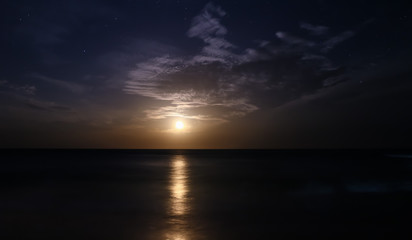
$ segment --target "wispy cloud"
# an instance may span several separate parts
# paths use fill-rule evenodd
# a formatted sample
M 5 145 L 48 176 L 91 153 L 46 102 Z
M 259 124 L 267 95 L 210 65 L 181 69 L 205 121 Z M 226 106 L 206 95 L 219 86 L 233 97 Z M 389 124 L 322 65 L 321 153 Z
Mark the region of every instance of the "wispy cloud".
M 323 46 L 322 50 L 321 51 L 325 53 L 331 50 L 337 46 L 339 44 L 351 38 L 355 35 L 355 32 L 351 31 L 346 31 L 344 32 L 339 34 L 331 38 L 322 44 Z
M 36 86 L 27 84 L 22 85 L 10 83 L 9 81 L 5 80 L 0 80 L 0 89 L 3 88 L 10 90 L 28 95 L 35 95 L 35 94 L 37 90 Z
M 193 61 L 200 62 L 210 62 L 219 61 L 225 63 L 229 63 L 237 58 L 237 56 L 231 52 L 231 49 L 235 48 L 235 46 L 224 38 L 227 33 L 227 29 L 220 22 L 220 18 L 226 15 L 226 12 L 219 7 L 209 2 L 205 7 L 201 13 L 193 19 L 191 26 L 187 33 L 187 37 L 194 37 L 199 38 L 204 41 L 206 45 L 203 49 L 201 55 L 194 57 Z
M 38 111 L 57 112 L 68 112 L 73 111 L 71 107 L 58 103 L 51 101 L 43 100 L 36 96 L 32 96 L 31 94 L 25 94 L 20 91 L 19 92 L 13 91 L 0 91 L 0 100 L 8 100 L 6 101 L 0 101 L 0 107 L 6 106 L 9 108 L 22 109 L 26 109 Z
M 312 41 L 307 40 L 302 38 L 296 37 L 284 32 L 277 32 L 276 35 L 278 38 L 288 44 L 293 45 L 294 45 L 294 47 L 298 46 L 305 47 L 312 47 L 316 46 L 316 43 Z
M 363 22 L 357 26 L 352 30 L 348 30 L 340 33 L 332 37 L 325 41 L 321 44 L 322 48 L 321 47 L 321 52 L 326 53 L 333 49 L 338 45 L 347 40 L 353 37 L 359 32 L 366 27 L 376 21 L 372 18 Z
M 325 48 L 331 49 L 349 37 L 345 34 L 329 39 L 325 43 L 309 40 L 284 32 L 277 32 L 276 36 L 282 42 L 259 41 L 258 46 L 245 49 L 236 48 L 234 44 L 225 39 L 228 29 L 222 25 L 221 21 L 226 13 L 218 6 L 209 3 L 193 21 L 187 33 L 188 37 L 201 39 L 205 45 L 198 55 L 180 57 L 169 54 L 152 58 L 138 63 L 135 68 L 129 72 L 124 91 L 129 94 L 137 94 L 155 99 L 165 101 L 162 107 L 147 109 L 145 113 L 149 119 L 161 119 L 174 117 L 187 118 L 206 121 L 226 121 L 243 116 L 262 108 L 279 106 L 307 94 L 313 93 L 320 89 L 337 83 L 344 78 L 345 69 L 333 64 L 321 50 Z M 302 27 L 317 34 L 326 33 L 327 27 L 306 24 Z
M 41 74 L 33 73 L 35 74 L 31 74 L 31 77 L 38 79 L 53 85 L 60 88 L 67 90 L 73 93 L 80 94 L 86 91 L 86 87 L 80 84 L 75 83 L 68 81 L 66 81 L 49 77 Z
M 59 112 L 63 111 L 64 112 L 73 110 L 70 107 L 57 104 L 53 102 L 43 101 L 38 100 L 34 99 L 26 99 L 24 103 L 28 108 L 35 110 L 44 111 L 55 112 Z
M 313 25 L 309 23 L 303 22 L 300 25 L 301 28 L 307 30 L 310 34 L 315 35 L 322 35 L 326 34 L 329 29 L 329 27 L 318 25 Z

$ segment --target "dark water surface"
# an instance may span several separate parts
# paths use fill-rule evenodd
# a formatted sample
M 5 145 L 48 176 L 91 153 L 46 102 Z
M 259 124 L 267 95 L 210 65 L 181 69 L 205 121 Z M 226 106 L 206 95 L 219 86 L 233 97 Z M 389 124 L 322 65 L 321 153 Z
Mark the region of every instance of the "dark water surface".
M 204 239 L 357 239 L 412 239 L 412 155 L 406 151 L 325 151 L 184 150 L 1 150 L 0 175 L 0 239 L 171 239 L 175 240 Z

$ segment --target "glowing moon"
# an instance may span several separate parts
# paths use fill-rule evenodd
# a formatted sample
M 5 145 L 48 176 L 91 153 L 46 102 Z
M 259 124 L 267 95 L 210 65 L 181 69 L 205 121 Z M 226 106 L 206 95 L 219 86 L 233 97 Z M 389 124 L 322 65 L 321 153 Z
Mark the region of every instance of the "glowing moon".
M 184 127 L 184 126 L 183 122 L 179 121 L 177 121 L 175 127 L 178 129 L 183 129 Z

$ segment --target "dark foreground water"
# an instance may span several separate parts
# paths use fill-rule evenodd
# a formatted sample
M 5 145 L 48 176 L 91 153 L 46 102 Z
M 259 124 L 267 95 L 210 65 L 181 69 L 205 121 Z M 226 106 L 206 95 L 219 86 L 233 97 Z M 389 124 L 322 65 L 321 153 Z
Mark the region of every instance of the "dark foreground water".
M 0 176 L 0 239 L 172 239 L 177 240 L 202 239 L 412 239 L 412 155 L 404 151 L 238 151 L 197 151 L 71 150 L 1 150 L 0 155 L 1 159 Z

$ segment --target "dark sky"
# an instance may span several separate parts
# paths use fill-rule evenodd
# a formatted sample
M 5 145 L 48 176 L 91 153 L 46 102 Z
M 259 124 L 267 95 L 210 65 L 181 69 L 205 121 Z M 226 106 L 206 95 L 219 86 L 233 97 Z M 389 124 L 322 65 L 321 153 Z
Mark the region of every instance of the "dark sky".
M 265 1 L 200 1 L 178 0 L 104 1 L 28 1 L 1 1 L 0 114 L 0 147 L 86 148 L 412 148 L 412 10 L 405 1 L 303 1 L 293 0 Z M 182 121 L 186 127 L 182 131 L 175 128 L 175 121 Z

